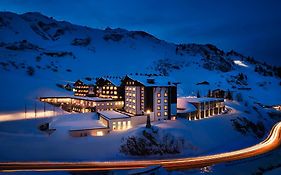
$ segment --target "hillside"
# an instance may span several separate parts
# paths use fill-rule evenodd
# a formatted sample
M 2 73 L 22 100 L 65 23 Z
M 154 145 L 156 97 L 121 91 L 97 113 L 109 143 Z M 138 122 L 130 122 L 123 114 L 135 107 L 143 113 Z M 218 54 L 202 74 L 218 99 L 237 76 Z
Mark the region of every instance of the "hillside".
M 239 100 L 246 100 L 250 104 L 258 103 L 269 105 L 277 104 L 281 102 L 280 85 L 280 68 L 257 61 L 251 57 L 247 57 L 234 51 L 224 51 L 211 44 L 174 44 L 159 39 L 143 31 L 128 31 L 124 29 L 112 29 L 108 28 L 104 30 L 75 25 L 64 21 L 57 21 L 51 17 L 47 17 L 39 13 L 26 13 L 20 15 L 8 12 L 0 12 L 0 56 L 1 88 L 0 97 L 1 101 L 0 112 L 15 110 L 23 110 L 25 104 L 31 108 L 36 98 L 45 95 L 68 93 L 57 87 L 56 84 L 64 84 L 80 79 L 87 81 L 86 77 L 93 78 L 106 75 L 119 76 L 127 74 L 154 73 L 170 76 L 180 83 L 178 95 L 195 95 L 198 89 L 201 95 L 206 95 L 209 89 L 229 89 L 234 92 L 234 98 L 238 93 Z M 210 85 L 196 85 L 207 80 Z

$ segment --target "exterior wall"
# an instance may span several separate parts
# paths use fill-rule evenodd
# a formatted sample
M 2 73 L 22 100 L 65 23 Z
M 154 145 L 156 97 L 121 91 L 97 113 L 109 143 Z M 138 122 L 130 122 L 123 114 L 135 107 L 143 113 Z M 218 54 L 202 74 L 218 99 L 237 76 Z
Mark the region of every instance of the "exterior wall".
M 75 130 L 69 130 L 69 132 L 70 136 L 74 137 L 78 137 L 93 136 L 102 136 L 107 134 L 108 132 L 109 134 L 109 128 L 93 128 L 95 129 Z
M 51 98 L 41 98 L 40 101 L 47 102 L 52 104 L 56 104 L 60 105 L 65 104 L 69 104 L 71 108 L 71 110 L 78 112 L 83 112 L 81 113 L 88 112 L 92 112 L 106 110 L 113 110 L 122 109 L 124 105 L 124 102 L 121 100 L 110 100 L 98 101 L 100 100 L 95 101 L 80 99 L 63 97 L 59 98 L 53 97 L 49 97 Z
M 200 119 L 201 119 L 215 115 L 221 114 L 225 109 L 225 105 L 223 101 L 221 100 L 213 100 L 215 101 L 199 102 L 192 102 L 192 104 L 198 109 L 197 114 L 193 115 L 191 115 L 191 119 L 194 118 L 195 120 Z
M 134 127 L 141 124 L 146 124 L 147 120 L 147 116 L 145 115 L 141 115 L 143 116 L 137 116 L 131 117 L 132 125 Z M 150 116 L 150 121 L 152 122 L 156 119 L 153 114 L 152 112 Z
M 131 128 L 132 126 L 131 118 L 130 117 L 126 118 L 114 119 L 109 119 L 106 117 L 102 115 L 99 115 L 100 119 L 100 120 L 104 125 L 105 123 L 108 129 L 109 127 L 109 131 L 121 130 L 125 130 Z
M 125 86 L 125 102 L 124 109 L 125 111 L 134 115 L 139 115 L 143 114 L 144 108 L 144 87 L 140 86 Z
M 120 99 L 123 97 L 120 98 L 118 92 L 118 87 L 113 85 L 110 83 L 107 84 L 103 86 L 102 85 L 102 90 L 100 96 L 100 97 L 107 98 L 111 98 L 116 99 L 121 98 Z
M 84 85 L 79 85 L 75 86 L 75 91 L 74 95 L 77 96 L 87 96 L 89 92 L 89 86 L 87 85 L 82 84 Z
M 153 90 L 153 112 L 155 117 L 156 115 L 156 119 L 159 120 L 168 119 L 168 114 L 169 116 L 168 110 L 169 106 L 168 99 L 168 87 L 155 87 Z
M 195 111 L 193 112 L 181 113 L 177 114 L 177 117 L 189 119 L 187 120 L 197 120 L 197 111 Z
M 122 109 L 124 105 L 124 102 L 122 101 L 97 101 L 96 104 L 95 109 L 96 107 L 96 111 L 111 110 L 113 110 Z

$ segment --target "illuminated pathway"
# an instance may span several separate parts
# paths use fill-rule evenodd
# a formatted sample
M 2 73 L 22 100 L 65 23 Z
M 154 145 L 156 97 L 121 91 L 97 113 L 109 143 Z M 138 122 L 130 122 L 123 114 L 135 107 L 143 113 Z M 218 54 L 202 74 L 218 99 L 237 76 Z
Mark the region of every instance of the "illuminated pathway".
M 234 151 L 212 155 L 195 157 L 175 159 L 155 160 L 119 161 L 97 162 L 14 162 L 0 163 L 0 171 L 12 172 L 15 171 L 73 171 L 102 170 L 130 169 L 143 168 L 148 166 L 157 165 L 161 165 L 167 169 L 171 170 L 176 169 L 187 169 L 203 167 L 214 164 L 247 158 L 262 154 L 270 151 L 276 148 L 280 145 L 281 141 L 281 122 L 280 122 L 273 126 L 269 135 L 265 140 L 260 143 L 250 147 Z

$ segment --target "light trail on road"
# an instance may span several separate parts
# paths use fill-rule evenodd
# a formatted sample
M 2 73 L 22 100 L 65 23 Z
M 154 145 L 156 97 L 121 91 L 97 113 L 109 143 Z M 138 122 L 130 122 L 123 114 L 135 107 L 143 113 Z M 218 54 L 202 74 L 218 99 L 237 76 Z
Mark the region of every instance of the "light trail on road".
M 280 145 L 281 141 L 280 134 L 281 136 L 281 121 L 273 126 L 267 138 L 263 141 L 253 146 L 246 148 L 238 150 L 222 153 L 204 156 L 193 157 L 172 159 L 154 160 L 140 160 L 118 161 L 114 161 L 100 162 L 96 161 L 90 162 L 0 162 L 0 172 L 32 171 L 92 171 L 115 170 L 120 170 L 142 168 L 155 165 L 160 165 L 169 170 L 182 169 L 186 169 L 199 168 L 216 164 L 224 162 L 228 162 L 252 157 L 263 154 L 275 149 Z

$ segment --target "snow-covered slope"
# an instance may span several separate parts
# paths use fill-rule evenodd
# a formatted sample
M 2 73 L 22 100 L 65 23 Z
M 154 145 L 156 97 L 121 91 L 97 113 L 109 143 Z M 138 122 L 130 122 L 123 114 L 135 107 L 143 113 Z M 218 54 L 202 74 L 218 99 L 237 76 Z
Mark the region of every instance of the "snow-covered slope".
M 280 103 L 281 99 L 280 87 L 280 68 L 258 62 L 250 57 L 246 57 L 234 51 L 225 52 L 209 44 L 204 45 L 196 44 L 183 44 L 179 45 L 160 40 L 149 34 L 141 31 L 128 31 L 124 29 L 108 29 L 103 30 L 74 25 L 64 21 L 57 21 L 52 18 L 44 16 L 39 13 L 27 13 L 20 15 L 8 12 L 0 12 L 0 79 L 1 83 L 0 100 L 0 112 L 23 109 L 25 104 L 32 107 L 37 96 L 67 93 L 56 86 L 56 84 L 63 84 L 87 77 L 93 78 L 106 75 L 119 76 L 127 74 L 154 73 L 168 75 L 180 82 L 179 89 L 179 95 L 193 95 L 199 90 L 202 95 L 206 95 L 209 89 L 229 89 L 236 94 L 241 93 L 244 99 L 250 100 L 250 103 L 257 102 L 270 105 Z M 210 85 L 195 85 L 206 80 Z M 238 90 L 246 87 L 252 90 Z

